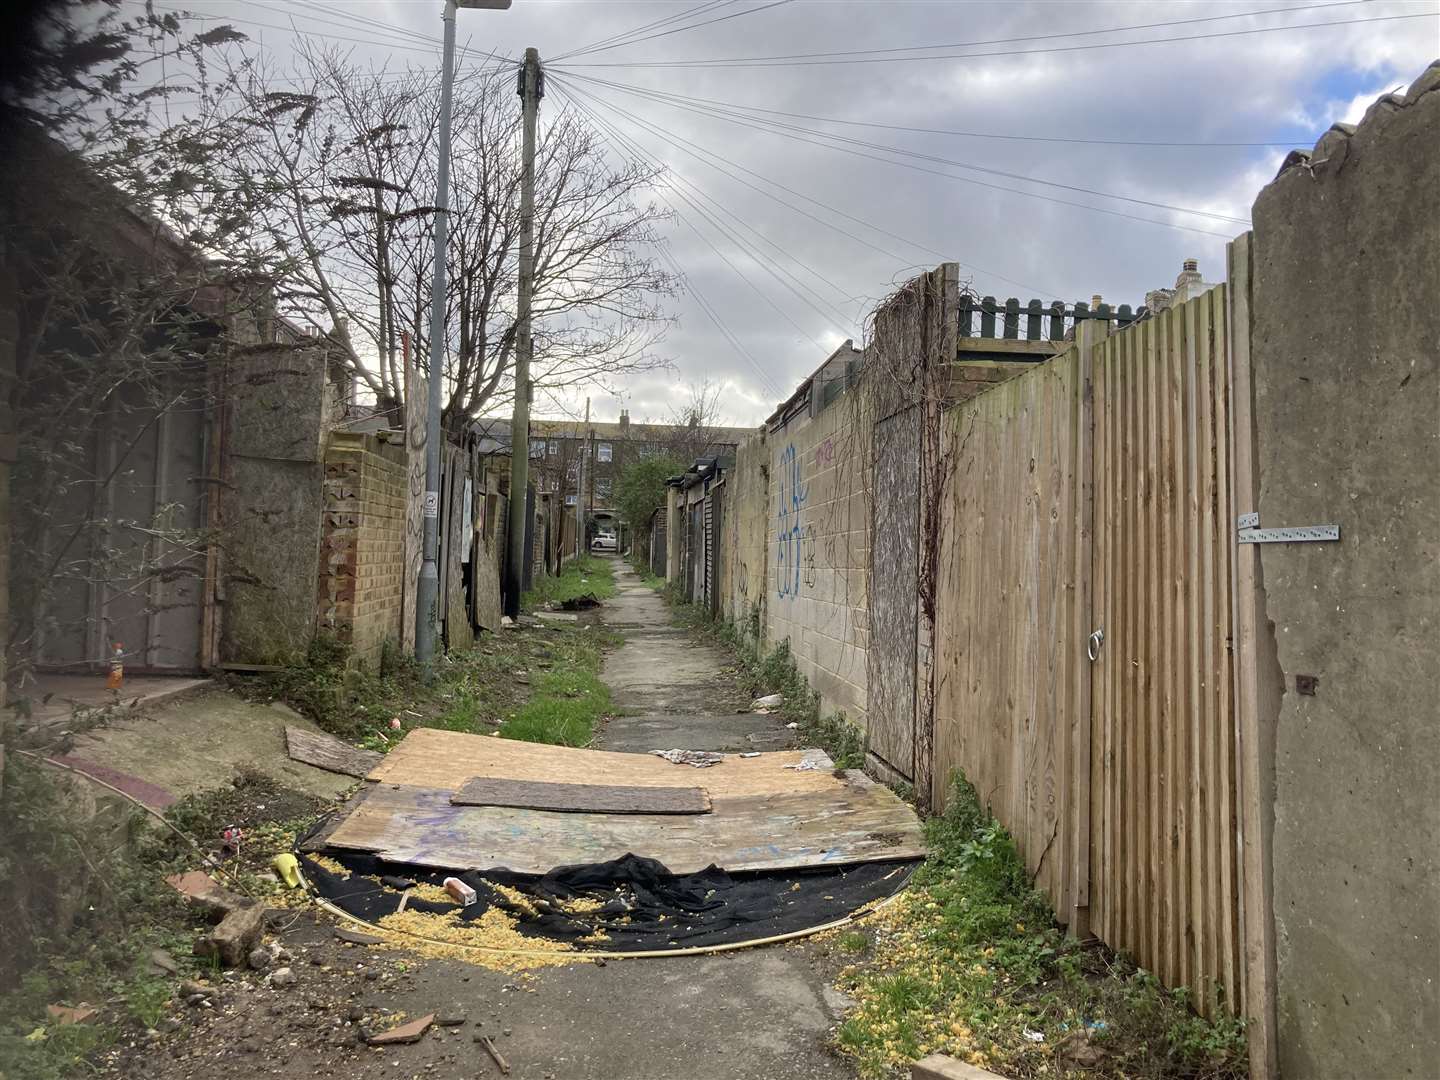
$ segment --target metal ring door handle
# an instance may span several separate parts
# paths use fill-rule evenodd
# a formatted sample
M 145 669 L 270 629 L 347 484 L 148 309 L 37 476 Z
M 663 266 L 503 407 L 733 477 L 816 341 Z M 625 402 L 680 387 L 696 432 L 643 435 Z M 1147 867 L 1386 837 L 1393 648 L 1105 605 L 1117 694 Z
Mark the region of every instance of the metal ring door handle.
M 1103 629 L 1097 629 L 1089 635 L 1087 650 L 1088 659 L 1093 662 L 1098 659 L 1099 653 L 1104 641 L 1104 634 Z

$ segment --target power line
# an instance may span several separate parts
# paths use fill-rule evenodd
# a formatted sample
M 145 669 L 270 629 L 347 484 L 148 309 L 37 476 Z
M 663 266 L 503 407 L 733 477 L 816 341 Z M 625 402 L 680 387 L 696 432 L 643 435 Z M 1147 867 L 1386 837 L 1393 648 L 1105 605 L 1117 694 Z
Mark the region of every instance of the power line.
M 667 244 L 666 251 L 672 264 L 701 304 L 702 308 L 741 355 L 748 360 L 772 395 L 778 398 L 783 395 L 768 373 L 740 342 L 738 337 L 726 326 L 713 305 L 698 290 L 680 268 Z M 648 158 L 638 146 L 593 112 L 575 96 L 575 87 L 569 93 L 557 85 L 557 91 L 561 93 L 589 118 L 601 135 L 623 160 L 629 160 L 635 165 Z M 689 229 L 749 287 L 763 300 L 804 336 L 810 336 L 738 267 L 692 222 L 680 215 Z M 715 227 L 715 223 L 696 205 L 677 189 L 671 189 L 693 207 Z M 811 337 L 812 343 L 823 352 L 825 347 Z
M 628 30 L 599 39 L 579 48 L 563 52 L 549 62 L 553 64 L 564 58 L 588 53 L 613 42 L 619 42 L 634 35 L 711 10 L 738 2 L 738 0 L 706 0 L 708 1 L 682 12 L 646 23 Z
M 740 356 L 747 360 L 761 380 L 762 388 L 777 398 L 784 396 L 765 370 L 724 321 L 714 306 L 694 282 L 685 274 L 664 237 L 658 237 L 658 248 L 705 313 Z M 601 136 L 623 161 L 635 162 L 623 149 L 606 134 L 607 130 L 614 134 L 616 140 L 624 139 L 613 128 L 607 125 L 562 87 L 557 85 L 555 90 L 591 119 Z M 692 231 L 699 231 L 687 222 Z
M 1078 191 L 1103 197 L 1248 224 L 1245 220 L 1222 215 L 1085 189 L 977 166 L 972 166 L 881 144 L 875 144 L 756 118 L 737 118 L 721 112 L 661 101 L 674 107 L 734 123 L 740 126 L 832 150 L 945 178 L 950 180 L 1144 223 L 1228 239 L 1230 235 L 1171 222 L 1148 218 L 1118 210 L 1086 204 L 940 171 L 906 161 L 898 161 L 820 140 L 827 139 L 901 155 L 1007 177 L 1032 183 Z M 805 133 L 819 138 L 805 138 Z
M 1162 148 L 1269 148 L 1307 146 L 1312 144 L 1314 139 L 1284 142 L 1204 141 L 1162 141 L 1090 138 L 1075 136 L 1045 136 L 933 128 L 844 119 L 746 105 L 722 100 L 690 96 L 667 91 L 649 90 L 655 94 L 682 102 L 717 106 L 746 112 L 780 116 L 848 126 L 874 128 L 912 133 L 1013 141 L 1091 145 Z M 571 71 L 571 76 L 622 90 L 642 93 L 646 88 Z
M 1037 294 L 1058 295 L 1054 290 L 1047 290 L 956 259 L 949 253 L 891 231 L 868 220 L 854 215 L 754 171 L 723 155 L 678 136 L 668 133 L 614 104 L 572 86 L 572 91 L 627 118 L 632 122 L 740 184 L 805 217 L 905 266 L 915 265 L 905 257 L 873 243 L 728 171 L 711 159 L 716 159 L 743 173 L 840 217 L 945 261 L 955 261 L 977 273 L 996 279 Z
M 825 66 L 851 64 L 900 63 L 910 61 L 924 61 L 1004 57 L 1086 51 L 1228 38 L 1286 31 L 1348 26 L 1420 18 L 1436 18 L 1440 13 L 1416 13 L 1291 25 L 1116 42 L 983 52 L 901 57 L 862 57 L 846 59 L 797 61 L 737 62 L 730 60 L 705 60 L 626 62 L 598 62 L 572 65 L 576 67 L 675 68 L 728 68 Z
M 307 30 L 293 25 L 277 24 L 239 17 L 224 17 L 211 15 L 197 16 L 181 8 L 157 4 L 155 9 L 188 15 L 201 21 L 232 24 L 284 31 L 301 36 L 318 38 L 331 41 L 380 46 L 391 49 L 423 52 L 432 55 L 441 43 L 437 40 L 433 46 L 398 39 L 386 40 L 335 34 Z M 300 18 L 313 18 L 303 14 Z
M 792 0 L 770 0 L 770 2 L 740 11 L 717 17 L 704 21 L 674 28 L 604 46 L 590 51 L 595 52 L 603 52 L 612 49 L 635 44 L 679 33 L 754 14 L 792 2 Z
M 838 51 L 779 54 L 718 59 L 714 62 L 738 63 L 850 57 L 977 47 L 1000 44 L 1092 36 L 1228 20 L 1274 14 L 1281 14 L 1369 3 L 1374 0 L 1331 0 L 1331 2 L 1263 9 L 1245 12 L 1147 23 L 1080 31 L 1059 32 L 1047 34 L 1030 34 L 1014 37 L 934 44 Z

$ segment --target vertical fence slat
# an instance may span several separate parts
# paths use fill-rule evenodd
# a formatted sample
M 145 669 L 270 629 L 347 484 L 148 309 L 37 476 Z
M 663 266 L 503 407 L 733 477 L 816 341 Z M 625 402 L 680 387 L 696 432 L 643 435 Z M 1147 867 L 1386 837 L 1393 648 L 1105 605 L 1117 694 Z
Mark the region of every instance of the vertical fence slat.
M 1244 952 L 1242 1013 L 1246 1018 L 1252 1080 L 1270 1080 L 1277 1072 L 1275 1028 L 1273 923 L 1270 917 L 1271 892 L 1269 860 L 1262 822 L 1263 790 L 1258 724 L 1260 709 L 1274 709 L 1273 696 L 1279 692 L 1272 681 L 1260 682 L 1256 646 L 1261 616 L 1257 586 L 1261 545 L 1236 547 L 1232 635 L 1236 648 L 1235 681 L 1236 692 L 1239 817 L 1243 836 L 1241 909 Z M 1235 239 L 1228 252 L 1227 348 L 1232 399 L 1232 514 L 1257 510 L 1251 395 L 1250 316 L 1251 233 Z
M 1125 725 L 1125 751 L 1126 787 L 1121 800 L 1125 810 L 1125 897 L 1125 948 L 1138 954 L 1142 940 L 1139 908 L 1146 890 L 1141 881 L 1146 868 L 1140 860 L 1140 806 L 1145 802 L 1140 765 L 1140 638 L 1140 567 L 1139 552 L 1140 511 L 1139 469 L 1134 467 L 1140 456 L 1140 363 L 1143 355 L 1140 346 L 1146 333 L 1143 327 L 1127 344 L 1125 360 L 1125 478 L 1126 482 L 1125 541 L 1122 564 L 1125 569 L 1125 707 L 1122 714 Z
M 1187 304 L 1182 308 L 1185 349 L 1183 359 L 1186 463 L 1185 500 L 1187 551 L 1184 588 L 1186 631 L 1186 647 L 1181 659 L 1186 677 L 1186 710 L 1185 757 L 1181 773 L 1188 799 L 1186 839 L 1187 891 L 1187 931 L 1185 971 L 1181 974 L 1195 1001 L 1201 1000 L 1200 934 L 1203 929 L 1203 897 L 1201 796 L 1196 772 L 1203 706 L 1201 690 L 1203 654 L 1200 592 L 1205 581 L 1201 552 L 1200 510 L 1202 466 L 1200 456 L 1200 418 L 1194 306 Z
M 1220 630 L 1225 636 L 1227 647 L 1223 650 L 1224 668 L 1222 672 L 1220 767 L 1221 790 L 1224 794 L 1222 875 L 1225 903 L 1223 975 L 1227 1001 L 1232 1009 L 1239 1004 L 1238 878 L 1236 869 L 1237 855 L 1236 788 L 1234 766 L 1235 734 L 1233 704 L 1233 661 L 1228 632 L 1231 626 L 1231 590 L 1235 529 L 1229 467 L 1229 388 L 1224 365 L 1225 290 L 1215 289 L 1205 295 L 1211 300 L 1215 367 L 1222 373 L 1219 381 L 1226 391 L 1219 396 L 1226 409 L 1226 423 L 1219 428 L 1221 436 L 1217 442 L 1217 473 L 1223 482 L 1224 570 L 1217 577 L 1221 586 L 1222 614 Z
M 1163 906 L 1162 969 L 1166 983 L 1172 986 L 1178 980 L 1179 962 L 1177 834 L 1178 830 L 1175 758 L 1176 711 L 1175 688 L 1176 678 L 1173 603 L 1177 551 L 1174 522 L 1176 430 L 1173 405 L 1176 344 L 1174 331 L 1179 321 L 1172 318 L 1158 325 L 1160 365 L 1157 376 L 1161 390 L 1157 404 L 1160 412 L 1161 452 L 1158 461 L 1161 535 L 1158 539 L 1162 565 L 1159 594 L 1161 650 L 1156 662 L 1161 684 L 1158 720 L 1161 731 L 1162 816 L 1160 827 L 1163 870 Z

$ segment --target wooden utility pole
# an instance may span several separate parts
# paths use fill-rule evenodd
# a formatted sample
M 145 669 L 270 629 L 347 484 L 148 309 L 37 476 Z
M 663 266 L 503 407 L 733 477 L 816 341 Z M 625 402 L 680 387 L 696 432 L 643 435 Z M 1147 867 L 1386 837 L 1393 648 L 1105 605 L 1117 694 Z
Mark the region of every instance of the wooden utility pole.
M 536 125 L 539 101 L 543 94 L 543 74 L 537 49 L 527 47 L 519 78 L 518 90 L 523 102 L 523 124 L 521 210 L 513 414 L 511 428 L 511 465 L 507 557 L 503 595 L 504 613 L 513 619 L 518 619 L 524 577 L 527 498 L 529 478 L 529 410 L 531 393 L 530 368 L 533 351 L 531 312 L 534 271 L 534 186 Z
M 585 553 L 585 518 L 583 494 L 585 479 L 586 442 L 590 421 L 590 400 L 588 396 L 586 401 L 584 434 L 577 441 L 580 455 L 577 470 L 576 513 L 576 554 L 577 558 Z

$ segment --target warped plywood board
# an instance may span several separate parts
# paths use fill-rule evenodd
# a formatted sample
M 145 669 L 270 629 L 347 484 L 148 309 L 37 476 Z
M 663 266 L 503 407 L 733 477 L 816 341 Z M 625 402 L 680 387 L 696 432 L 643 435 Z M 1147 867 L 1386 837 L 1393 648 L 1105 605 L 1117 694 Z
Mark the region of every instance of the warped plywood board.
M 383 757 L 380 753 L 352 746 L 332 736 L 288 725 L 285 730 L 288 755 L 291 759 L 329 771 L 364 779 Z
M 672 787 L 693 784 L 702 785 L 712 797 L 808 791 L 833 791 L 844 787 L 832 774 L 833 763 L 819 750 L 762 753 L 754 757 L 726 756 L 720 764 L 701 769 L 671 763 L 654 755 L 578 749 L 419 727 L 408 734 L 367 776 L 372 781 L 458 791 L 473 777 L 570 783 L 595 783 L 650 787 Z M 801 770 L 785 767 L 809 761 L 818 767 Z
M 479 777 L 470 780 L 450 798 L 451 805 L 492 806 L 574 813 L 579 812 L 622 814 L 696 814 L 710 812 L 711 802 L 706 791 L 699 787 L 666 787 L 563 783 Z
M 306 849 L 368 852 L 392 862 L 455 870 L 504 868 L 523 873 L 542 874 L 558 866 L 602 862 L 630 853 L 658 860 L 674 873 L 693 873 L 713 864 L 732 872 L 789 869 L 922 857 L 925 853 L 920 823 L 908 806 L 890 791 L 854 771 L 844 772 L 833 789 L 750 795 L 712 796 L 712 813 L 691 815 L 627 815 L 553 812 L 506 807 L 452 806 L 450 790 L 383 783 L 365 788 L 339 813 L 340 819 L 327 836 L 310 841 Z

